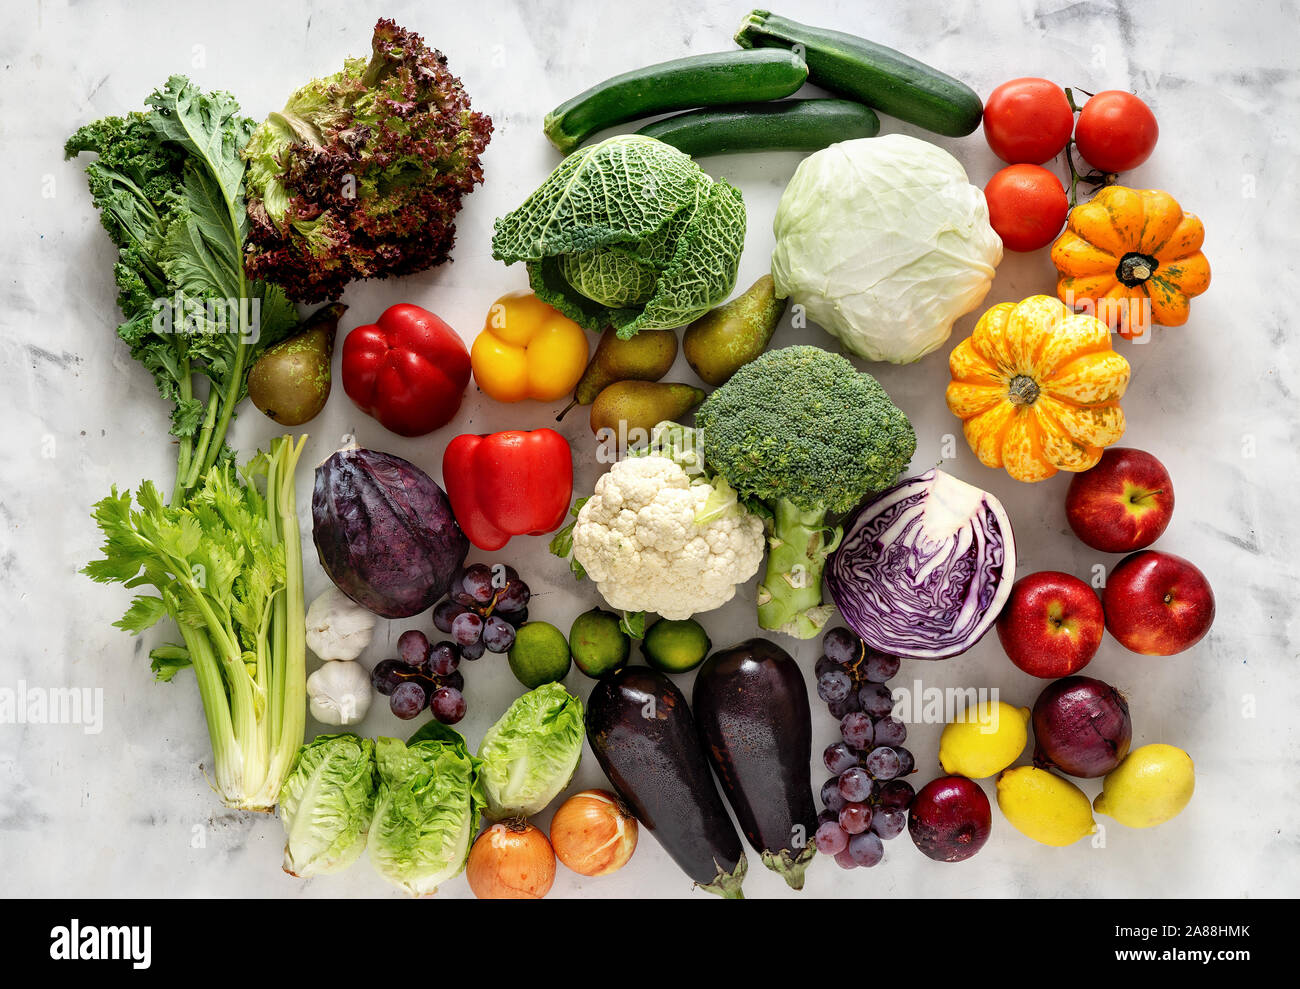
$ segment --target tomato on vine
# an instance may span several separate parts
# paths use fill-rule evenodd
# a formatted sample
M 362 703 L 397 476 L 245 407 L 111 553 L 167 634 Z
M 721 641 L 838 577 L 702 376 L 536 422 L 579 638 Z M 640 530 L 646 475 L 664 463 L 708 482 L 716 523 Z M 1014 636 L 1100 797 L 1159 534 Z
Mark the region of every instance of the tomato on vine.
M 1147 104 L 1134 94 L 1122 91 L 1104 91 L 1090 97 L 1079 112 L 1074 138 L 1077 149 L 1086 162 L 1103 173 L 1118 173 L 1136 168 L 1147 160 L 1155 148 L 1158 136 L 1157 120 Z
M 995 88 L 984 105 L 983 124 L 985 136 L 990 147 L 998 157 L 1010 164 L 1041 164 L 1056 156 L 1066 145 L 1074 128 L 1074 111 L 1065 91 L 1058 85 L 1046 79 L 1028 77 L 1008 81 Z
M 1017 164 L 1003 169 L 994 175 L 984 190 L 989 209 L 990 223 L 1008 250 L 1023 252 L 1038 250 L 1050 244 L 1064 226 L 1069 206 L 1065 190 L 1057 175 L 1037 165 Z

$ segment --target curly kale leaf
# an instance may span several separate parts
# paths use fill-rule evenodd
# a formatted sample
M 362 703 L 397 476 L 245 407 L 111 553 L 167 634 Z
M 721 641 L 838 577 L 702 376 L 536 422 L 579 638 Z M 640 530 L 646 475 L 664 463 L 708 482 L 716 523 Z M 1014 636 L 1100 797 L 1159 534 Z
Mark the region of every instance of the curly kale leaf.
M 119 250 L 114 272 L 123 319 L 116 332 L 153 377 L 161 397 L 173 405 L 170 432 L 179 439 L 176 494 L 193 487 L 206 469 L 231 457 L 223 439 L 234 408 L 246 391 L 246 371 L 259 352 L 291 332 L 297 313 L 279 288 L 248 280 L 242 262 L 247 222 L 242 190 L 244 168 L 239 152 L 254 127 L 227 93 L 204 94 L 182 76 L 173 76 L 147 99 L 148 112 L 105 118 L 82 127 L 64 144 L 67 158 L 88 152 L 98 156 L 86 165 L 88 185 L 103 226 Z M 195 379 L 202 377 L 211 383 L 206 395 L 195 392 Z

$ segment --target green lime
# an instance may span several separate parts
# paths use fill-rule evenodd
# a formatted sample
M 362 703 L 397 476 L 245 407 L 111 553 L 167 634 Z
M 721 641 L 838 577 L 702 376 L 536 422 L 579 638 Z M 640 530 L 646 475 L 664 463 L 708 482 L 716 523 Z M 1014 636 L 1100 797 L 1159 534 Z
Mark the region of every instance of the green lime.
M 667 673 L 685 673 L 700 665 L 706 657 L 711 647 L 711 642 L 701 625 L 693 619 L 679 620 L 661 619 L 648 629 L 643 641 L 642 650 L 650 666 Z
M 621 629 L 619 616 L 599 608 L 595 608 L 576 617 L 569 635 L 569 645 L 575 665 L 588 677 L 595 678 L 625 665 L 630 652 L 630 637 Z
M 523 624 L 517 631 L 515 641 L 508 653 L 509 666 L 519 682 L 530 689 L 534 689 L 544 684 L 562 680 L 568 673 L 570 666 L 570 650 L 563 633 L 555 626 L 545 622 L 535 621 Z

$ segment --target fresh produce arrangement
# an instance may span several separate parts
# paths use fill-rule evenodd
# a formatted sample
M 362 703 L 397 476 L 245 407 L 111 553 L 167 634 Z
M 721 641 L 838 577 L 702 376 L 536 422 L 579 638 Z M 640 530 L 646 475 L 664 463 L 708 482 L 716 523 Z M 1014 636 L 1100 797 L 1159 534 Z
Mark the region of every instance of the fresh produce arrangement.
M 245 396 L 277 427 L 307 424 L 329 406 L 345 288 L 356 279 L 397 279 L 450 261 L 462 198 L 510 162 L 481 162 L 493 129 L 438 51 L 389 19 L 375 25 L 371 53 L 301 87 L 259 126 L 233 100 L 173 75 L 140 112 L 86 124 L 66 142 L 67 156 L 86 154 L 91 199 L 114 246 L 121 336 L 168 404 L 178 464 L 169 502 L 151 480 L 93 506 L 103 553 L 83 570 L 92 580 L 140 589 L 117 626 L 136 635 L 168 618 L 180 640 L 149 651 L 156 680 L 194 671 L 213 750 L 208 776 L 228 807 L 278 813 L 285 830 L 284 872 L 305 879 L 342 872 L 363 857 L 397 891 L 424 897 L 461 875 L 476 898 L 543 898 L 572 874 L 595 883 L 628 867 L 644 832 L 701 891 L 739 900 L 752 856 L 798 891 L 832 859 L 845 870 L 882 866 L 885 843 L 905 832 L 925 859 L 959 864 L 999 840 L 990 795 L 1015 833 L 1062 850 L 1099 831 L 1095 813 L 1140 830 L 1174 819 L 1194 795 L 1193 759 L 1173 743 L 1146 741 L 1130 718 L 1128 671 L 1104 654 L 1109 635 L 1132 666 L 1189 651 L 1212 631 L 1216 607 L 1209 577 L 1161 545 L 1175 509 L 1172 475 L 1152 453 L 1119 445 L 1128 425 L 1120 403 L 1138 373 L 1123 351 L 1159 326 L 1183 326 L 1210 280 L 1203 222 L 1167 193 L 1118 184 L 1156 150 L 1157 119 L 1137 94 L 1064 89 L 1046 78 L 1011 79 L 983 100 L 963 82 L 878 42 L 755 9 L 742 20 L 733 51 L 689 55 L 600 81 L 544 115 L 542 134 L 565 157 L 491 231 L 501 284 L 475 287 L 488 314 L 472 342 L 422 302 L 454 315 L 440 288 L 393 283 L 390 304 L 346 330 L 338 357 L 347 414 L 365 413 L 366 447 L 350 434 L 324 448 L 314 471 L 310 532 L 325 590 L 307 605 L 296 483 L 306 437 L 279 436 L 245 459 L 227 444 L 230 424 Z M 903 665 L 919 691 L 935 660 L 957 665 L 993 628 L 1009 676 L 1045 680 L 1032 706 L 975 694 L 960 712 L 901 707 Z M 946 391 L 886 388 L 862 365 L 881 361 L 918 380 L 959 320 L 984 306 L 1006 251 L 1037 252 L 1057 270 L 1056 289 L 988 307 L 948 353 Z M 737 187 L 708 173 L 696 156 L 804 151 L 771 217 L 756 217 Z M 894 130 L 895 121 L 957 139 L 981 127 L 1002 167 L 981 191 L 956 154 Z M 1088 580 L 1067 568 L 1018 573 L 1017 539 L 1037 549 L 1069 534 L 1107 559 Z M 1018 482 L 1061 485 L 1064 524 L 1012 516 L 994 493 Z M 907 411 L 923 400 L 954 415 L 970 448 L 934 460 Z M 766 273 L 737 294 L 737 275 L 750 221 L 774 231 Z M 511 689 L 505 704 L 467 690 L 466 665 L 474 669 Z M 489 403 L 511 411 L 515 428 L 483 433 L 473 411 Z M 938 765 L 920 765 L 907 741 L 933 722 Z M 473 751 L 463 731 L 470 702 L 494 720 Z M 829 336 L 818 346 L 784 339 L 809 321 Z M 585 406 L 594 443 L 566 414 Z M 830 777 L 813 792 L 814 751 Z M 388 433 L 412 459 L 377 449 Z M 839 730 L 815 718 L 812 689 Z M 1073 780 L 1100 780 L 1094 801 Z M 801 643 L 822 637 L 815 663 Z

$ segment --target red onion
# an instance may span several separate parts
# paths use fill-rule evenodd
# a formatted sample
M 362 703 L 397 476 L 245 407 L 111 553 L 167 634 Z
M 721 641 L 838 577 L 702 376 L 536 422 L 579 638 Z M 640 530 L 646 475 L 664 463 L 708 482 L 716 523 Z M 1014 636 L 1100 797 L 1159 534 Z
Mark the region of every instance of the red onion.
M 1032 721 L 1036 742 L 1034 762 L 1041 767 L 1054 766 L 1068 775 L 1083 778 L 1101 777 L 1114 769 L 1128 753 L 1132 737 L 1132 728 L 1127 701 L 1119 691 L 1104 682 L 1084 676 L 1071 676 L 1054 681 L 1043 690 L 1033 706 Z

